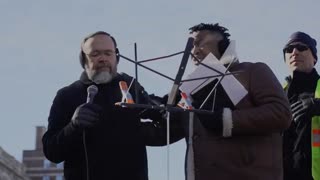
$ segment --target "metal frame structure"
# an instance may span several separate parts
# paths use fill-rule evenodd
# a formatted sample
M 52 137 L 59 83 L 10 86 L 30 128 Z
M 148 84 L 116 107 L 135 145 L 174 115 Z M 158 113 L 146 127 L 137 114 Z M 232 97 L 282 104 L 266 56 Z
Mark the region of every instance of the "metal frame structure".
M 135 92 L 136 98 L 134 104 L 129 104 L 124 102 L 116 103 L 122 107 L 131 108 L 139 108 L 161 110 L 165 110 L 167 113 L 167 174 L 167 180 L 171 179 L 170 178 L 170 168 L 169 163 L 170 155 L 170 151 L 169 147 L 170 143 L 170 136 L 169 132 L 170 126 L 170 112 L 186 112 L 190 113 L 189 126 L 190 124 L 189 131 L 193 131 L 190 127 L 193 127 L 193 121 L 194 113 L 211 114 L 213 113 L 213 109 L 210 111 L 201 109 L 203 106 L 215 90 L 225 76 L 230 75 L 234 75 L 240 72 L 228 73 L 229 68 L 234 61 L 229 64 L 225 72 L 221 72 L 205 64 L 204 64 L 191 53 L 193 46 L 193 38 L 190 37 L 188 40 L 184 51 L 182 51 L 168 55 L 149 59 L 138 61 L 137 54 L 137 45 L 135 42 L 134 46 L 135 56 L 135 60 L 133 60 L 120 54 L 120 57 L 132 63 L 134 63 L 135 67 L 135 78 L 138 82 L 138 66 L 139 66 L 174 82 L 170 92 L 166 106 L 139 104 L 138 90 L 136 87 Z M 214 78 L 215 77 L 221 77 L 209 93 L 204 101 L 198 109 L 184 109 L 180 107 L 174 107 L 175 100 L 180 86 L 183 82 L 199 80 L 204 79 Z M 184 53 L 175 79 L 174 79 L 164 74 L 146 66 L 142 63 L 149 62 L 159 60 L 171 57 Z M 197 63 L 202 65 L 219 74 L 217 75 L 209 76 L 205 77 L 190 79 L 182 80 L 190 55 L 196 59 Z M 188 145 L 188 146 L 192 146 L 192 139 Z M 215 95 L 213 97 L 215 100 Z
M 189 38 L 184 51 L 182 51 L 168 55 L 149 59 L 138 61 L 137 54 L 137 43 L 134 44 L 135 56 L 135 61 L 125 56 L 120 54 L 119 56 L 124 59 L 134 64 L 135 66 L 135 78 L 138 82 L 138 66 L 146 69 L 165 78 L 174 82 L 173 86 L 172 86 L 166 106 L 148 105 L 143 104 L 139 104 L 138 99 L 139 99 L 137 89 L 135 89 L 135 104 L 130 104 L 122 102 L 118 104 L 123 107 L 134 108 L 139 108 L 152 109 L 163 110 L 171 112 L 184 111 L 201 113 L 208 114 L 212 113 L 212 111 L 205 110 L 201 110 L 203 105 L 207 101 L 210 96 L 220 83 L 225 76 L 239 73 L 241 72 L 227 73 L 230 67 L 233 62 L 230 63 L 225 72 L 221 72 L 205 64 L 201 63 L 201 61 L 194 56 L 191 52 L 193 45 L 193 38 Z M 175 97 L 178 91 L 180 84 L 184 82 L 192 81 L 204 79 L 214 78 L 215 77 L 221 77 L 208 95 L 206 99 L 200 107 L 199 109 L 183 109 L 179 107 L 174 107 Z M 184 53 L 175 79 L 174 79 L 164 74 L 146 66 L 142 63 L 149 62 L 159 60 L 171 57 Z M 208 76 L 199 78 L 190 79 L 182 80 L 182 77 L 186 68 L 188 60 L 190 55 L 198 61 L 198 63 L 215 72 L 219 74 L 219 75 Z

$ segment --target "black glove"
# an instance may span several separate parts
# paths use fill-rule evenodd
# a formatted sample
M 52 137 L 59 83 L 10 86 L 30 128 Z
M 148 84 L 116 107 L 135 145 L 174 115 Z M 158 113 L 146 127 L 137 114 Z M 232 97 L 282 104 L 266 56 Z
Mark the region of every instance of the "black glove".
M 87 103 L 86 103 L 77 107 L 77 108 L 74 113 L 71 121 L 74 126 L 78 128 L 84 129 L 85 128 L 90 128 L 92 127 L 99 122 L 100 116 L 102 109 L 101 107 L 95 104 Z
M 291 105 L 291 107 L 293 118 L 295 122 L 299 121 L 301 119 L 305 118 L 309 118 L 315 115 L 320 115 L 320 99 L 311 97 L 307 97 L 305 98 L 301 98 L 296 102 Z
M 167 114 L 165 110 L 151 109 L 144 109 L 144 110 L 140 112 L 140 117 L 144 119 L 148 118 L 149 119 L 155 120 L 156 119 L 167 119 Z M 160 106 L 166 106 L 166 104 L 168 100 L 168 94 L 167 94 L 162 97 L 156 96 L 154 94 L 150 94 L 152 95 L 149 95 L 148 100 L 149 105 Z M 175 100 L 175 105 L 180 101 L 181 97 L 180 93 L 179 95 L 178 93 Z M 173 114 L 175 113 L 170 113 Z
M 223 110 L 224 109 L 214 110 L 213 114 L 206 114 L 196 113 L 200 121 L 204 127 L 215 134 L 222 135 L 223 123 L 222 116 Z

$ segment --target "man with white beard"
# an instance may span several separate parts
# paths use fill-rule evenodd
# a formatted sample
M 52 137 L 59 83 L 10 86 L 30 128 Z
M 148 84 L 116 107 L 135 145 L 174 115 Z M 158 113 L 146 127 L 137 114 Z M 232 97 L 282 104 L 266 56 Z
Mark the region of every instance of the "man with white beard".
M 81 46 L 82 51 L 80 57 L 81 65 L 84 67 L 89 79 L 97 84 L 101 84 L 110 82 L 117 73 L 117 66 L 119 58 L 118 57 L 118 51 L 116 47 L 115 40 L 111 37 L 104 34 L 98 34 L 93 37 L 85 38 Z M 84 61 L 87 60 L 87 63 Z
M 86 37 L 81 44 L 80 62 L 84 70 L 79 80 L 66 87 L 59 90 L 53 102 L 48 120 L 48 129 L 43 138 L 43 150 L 46 157 L 51 161 L 55 163 L 59 163 L 64 161 L 64 175 L 66 180 L 95 180 L 99 179 L 122 180 L 128 179 L 133 180 L 148 180 L 148 174 L 146 149 L 145 145 L 165 145 L 166 133 L 164 121 L 162 121 L 162 115 L 158 112 L 150 112 L 139 109 L 127 109 L 115 106 L 115 102 L 120 102 L 122 97 L 121 91 L 119 87 L 119 82 L 124 81 L 129 85 L 133 79 L 129 75 L 117 73 L 117 66 L 119 62 L 119 53 L 115 39 L 109 34 L 102 31 L 98 31 Z M 139 103 L 144 104 L 150 104 L 150 99 L 148 95 L 140 84 L 134 81 L 131 90 L 138 88 L 138 93 Z M 87 94 L 87 90 L 90 85 L 94 85 L 99 89 L 93 100 L 89 98 L 86 104 Z M 141 123 L 140 118 L 148 118 L 154 121 Z M 131 93 L 135 100 L 135 93 Z

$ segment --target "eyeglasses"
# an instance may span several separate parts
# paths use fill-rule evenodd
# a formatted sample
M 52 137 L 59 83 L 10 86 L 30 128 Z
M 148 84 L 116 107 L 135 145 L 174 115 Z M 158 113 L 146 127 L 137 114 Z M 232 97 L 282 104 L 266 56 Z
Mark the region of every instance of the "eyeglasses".
M 110 50 L 102 51 L 96 51 L 98 50 L 94 51 L 88 54 L 87 55 L 93 58 L 100 57 L 103 55 L 108 56 L 108 57 L 116 54 L 115 51 Z
M 310 48 L 307 46 L 299 44 L 294 44 L 296 45 L 290 45 L 288 46 L 283 50 L 287 53 L 292 53 L 294 49 L 296 49 L 301 52 L 304 51 L 308 50 Z

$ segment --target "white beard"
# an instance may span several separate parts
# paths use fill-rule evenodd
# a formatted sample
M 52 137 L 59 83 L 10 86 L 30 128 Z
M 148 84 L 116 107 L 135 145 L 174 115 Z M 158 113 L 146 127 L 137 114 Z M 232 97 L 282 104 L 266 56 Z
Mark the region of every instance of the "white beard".
M 113 75 L 107 71 L 103 71 L 99 72 L 95 71 L 90 71 L 86 69 L 86 73 L 87 73 L 89 79 L 97 84 L 104 84 L 109 82 L 113 79 Z

